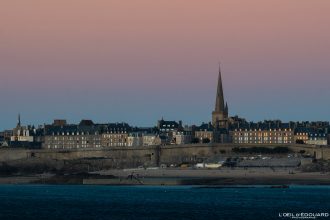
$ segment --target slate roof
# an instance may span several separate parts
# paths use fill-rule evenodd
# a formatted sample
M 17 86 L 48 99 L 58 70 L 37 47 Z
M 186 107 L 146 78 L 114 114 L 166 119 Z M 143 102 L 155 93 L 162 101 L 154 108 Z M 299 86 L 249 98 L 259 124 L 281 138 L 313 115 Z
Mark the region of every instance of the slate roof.
M 211 123 L 202 123 L 202 125 L 201 125 L 197 127 L 196 126 L 196 131 L 213 131 L 214 129 L 214 128 Z
M 70 135 L 79 133 L 90 134 L 96 134 L 109 133 L 114 132 L 112 133 L 119 132 L 128 132 L 132 129 L 131 128 L 128 124 L 124 123 L 116 123 L 102 124 L 84 125 L 84 123 L 77 125 L 53 126 L 51 125 L 46 125 L 46 135 L 65 135 L 69 134 Z
M 179 128 L 179 123 L 178 123 L 175 121 L 170 121 L 160 120 L 159 123 L 158 127 L 161 128 Z

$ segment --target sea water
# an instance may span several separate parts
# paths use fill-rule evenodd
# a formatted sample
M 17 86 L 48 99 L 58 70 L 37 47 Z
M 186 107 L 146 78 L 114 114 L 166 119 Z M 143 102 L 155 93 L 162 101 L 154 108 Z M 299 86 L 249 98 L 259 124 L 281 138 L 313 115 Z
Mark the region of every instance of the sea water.
M 22 219 L 26 220 L 33 219 L 74 219 L 78 220 L 89 219 L 173 219 L 177 220 L 184 219 L 201 219 L 205 220 L 220 219 L 290 219 L 288 214 L 283 218 L 283 213 L 330 213 L 330 186 L 291 186 L 287 188 L 272 188 L 265 186 L 228 188 L 224 187 L 213 188 L 188 186 L 169 187 L 165 186 L 154 187 L 146 186 L 97 186 L 75 185 L 0 185 L 0 220 L 13 219 Z M 326 216 L 318 219 L 328 219 Z

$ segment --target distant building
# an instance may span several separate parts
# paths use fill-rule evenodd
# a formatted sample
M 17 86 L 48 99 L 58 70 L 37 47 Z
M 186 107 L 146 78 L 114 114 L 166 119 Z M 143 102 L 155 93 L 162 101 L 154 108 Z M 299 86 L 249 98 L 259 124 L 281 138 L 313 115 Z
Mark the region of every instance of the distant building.
M 180 129 L 182 129 L 182 121 L 177 122 L 175 121 L 167 121 L 163 119 L 162 119 L 160 120 L 159 120 L 157 124 L 157 128 L 159 129 L 160 133 L 167 133 L 177 131 Z
M 63 119 L 55 119 L 53 123 L 53 126 L 63 126 L 67 125 L 67 121 Z
M 181 145 L 184 144 L 190 144 L 192 141 L 193 136 L 192 135 L 192 131 L 178 131 L 173 134 L 173 140 L 174 140 L 173 144 Z
M 202 125 L 196 128 L 195 133 L 195 138 L 199 140 L 200 143 L 211 143 L 215 141 L 214 136 L 214 128 L 211 123 L 205 124 L 207 123 L 203 123 Z
M 311 129 L 304 127 L 298 127 L 300 128 L 296 128 L 294 132 L 294 137 L 295 143 L 300 144 L 306 144 L 309 139 L 309 134 L 311 131 Z
M 233 143 L 238 144 L 290 144 L 294 143 L 294 132 L 289 128 L 282 129 L 277 129 L 236 129 L 233 131 L 231 131 L 232 141 Z
M 229 130 L 232 130 L 244 128 L 248 127 L 248 121 L 247 123 L 246 119 L 238 117 L 239 116 L 228 117 Z
M 143 133 L 139 132 L 131 132 L 128 134 L 127 141 L 127 146 L 130 147 L 138 147 L 143 146 Z
M 32 142 L 34 141 L 33 134 L 33 129 L 30 127 L 22 126 L 21 123 L 20 114 L 18 117 L 18 122 L 16 128 L 13 129 L 13 133 L 10 140 L 12 142 Z
M 328 145 L 327 136 L 328 135 L 324 132 L 322 132 L 312 131 L 308 133 L 308 139 L 306 143 L 309 145 L 324 146 Z
M 162 140 L 159 135 L 155 134 L 144 134 L 143 137 L 143 146 L 149 146 L 160 145 L 162 144 Z
M 66 125 L 64 126 L 47 126 L 45 133 L 45 140 L 42 147 L 46 149 L 69 149 L 90 148 L 101 148 L 101 140 L 100 127 L 95 125 L 90 126 L 82 125 Z
M 5 130 L 1 132 L 0 133 L 0 137 L 2 137 L 5 141 L 9 142 L 10 140 L 13 135 L 13 130 Z
M 101 140 L 103 148 L 104 147 L 117 147 L 128 146 L 128 135 L 131 130 L 130 126 L 128 124 L 124 123 L 113 123 L 103 126 L 102 132 L 103 131 L 102 136 L 102 140 Z
M 175 135 L 178 133 L 176 132 L 182 131 L 184 130 L 182 125 L 182 121 L 177 122 L 175 121 L 167 121 L 163 119 L 162 119 L 158 121 L 157 126 L 159 137 L 161 140 L 161 144 L 163 145 L 172 144 L 176 144 L 176 140 Z

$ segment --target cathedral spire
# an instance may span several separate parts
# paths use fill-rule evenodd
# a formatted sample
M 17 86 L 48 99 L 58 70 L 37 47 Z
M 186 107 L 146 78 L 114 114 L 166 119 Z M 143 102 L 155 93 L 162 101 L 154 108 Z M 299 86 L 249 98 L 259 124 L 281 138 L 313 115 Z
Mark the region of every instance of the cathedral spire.
M 225 110 L 224 98 L 223 91 L 222 81 L 220 65 L 219 63 L 219 71 L 218 82 L 216 98 L 215 108 L 215 112 L 224 112 Z
M 212 113 L 212 123 L 215 128 L 227 128 L 228 122 L 227 124 L 228 118 L 228 104 L 224 102 L 224 96 L 223 91 L 222 78 L 221 74 L 220 63 L 219 65 L 218 82 L 217 89 L 215 105 L 215 108 L 213 112 Z

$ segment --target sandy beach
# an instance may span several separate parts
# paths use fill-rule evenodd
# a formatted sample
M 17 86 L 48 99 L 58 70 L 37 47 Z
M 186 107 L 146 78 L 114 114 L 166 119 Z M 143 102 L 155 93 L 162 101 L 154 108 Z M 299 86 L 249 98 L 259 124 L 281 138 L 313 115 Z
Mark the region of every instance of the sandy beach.
M 157 185 L 264 185 L 280 184 L 323 185 L 330 185 L 330 173 L 312 172 L 314 173 L 299 172 L 289 169 L 275 170 L 258 168 L 256 169 L 232 169 L 210 170 L 177 169 L 150 169 L 146 170 L 142 169 L 122 170 L 110 170 L 97 172 L 102 175 L 111 175 L 121 178 L 123 183 L 136 182 L 140 181 L 144 184 Z M 91 180 L 84 183 L 93 184 Z M 107 182 L 103 180 L 105 184 Z M 96 184 L 101 182 L 95 182 Z
M 0 184 L 76 184 L 99 185 L 213 185 L 289 185 L 293 184 L 302 185 L 330 185 L 330 173 L 310 172 L 301 172 L 289 169 L 272 170 L 267 168 L 239 169 L 234 169 L 226 168 L 218 170 L 196 169 L 136 169 L 114 170 L 105 170 L 91 173 L 62 175 L 49 174 L 29 176 L 14 176 L 0 177 Z

